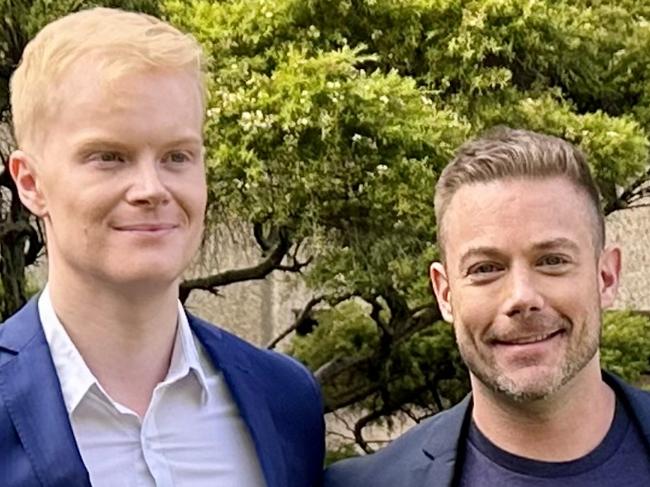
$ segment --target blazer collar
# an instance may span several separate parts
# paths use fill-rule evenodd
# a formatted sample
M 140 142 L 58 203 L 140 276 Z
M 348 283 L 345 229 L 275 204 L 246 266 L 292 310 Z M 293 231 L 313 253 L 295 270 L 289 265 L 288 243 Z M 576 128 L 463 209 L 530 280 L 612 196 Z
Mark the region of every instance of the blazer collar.
M 61 392 L 59 383 L 40 321 L 36 296 L 0 327 L 0 402 L 4 404 L 24 449 L 31 460 L 33 468 L 43 486 L 62 487 L 71 485 L 90 486 L 89 478 L 76 444 Z
M 650 393 L 634 387 L 626 383 L 617 376 L 602 370 L 603 379 L 615 392 L 618 399 L 622 401 L 631 416 L 634 423 L 643 437 L 650 454 Z
M 452 486 L 457 476 L 458 470 L 462 464 L 462 454 L 464 447 L 462 443 L 465 439 L 467 430 L 471 416 L 471 409 L 472 401 L 471 394 L 468 394 L 460 403 L 446 411 L 440 413 L 432 418 L 428 436 L 422 449 L 421 466 L 426 473 L 426 480 L 430 483 L 443 486 Z
M 267 485 L 267 487 L 283 487 L 290 484 L 287 477 L 286 464 L 281 446 L 281 436 L 275 425 L 267 395 L 264 393 L 265 387 L 264 380 L 273 379 L 267 374 L 259 375 L 260 367 L 255 368 L 251 362 L 250 351 L 251 346 L 212 325 L 197 318 L 188 313 L 188 319 L 192 330 L 205 348 L 214 364 L 222 373 L 241 415 L 251 434 Z

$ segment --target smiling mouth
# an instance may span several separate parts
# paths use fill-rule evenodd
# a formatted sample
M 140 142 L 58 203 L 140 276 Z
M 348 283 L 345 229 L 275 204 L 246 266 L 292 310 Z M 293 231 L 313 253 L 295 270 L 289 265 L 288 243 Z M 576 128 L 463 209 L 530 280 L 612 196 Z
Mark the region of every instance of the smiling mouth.
M 496 339 L 492 342 L 496 345 L 514 346 L 519 345 L 527 345 L 534 344 L 546 341 L 551 339 L 565 332 L 562 328 L 554 331 L 545 333 L 539 334 L 523 337 L 519 337 L 504 339 Z
M 114 227 L 117 231 L 132 232 L 158 232 L 170 230 L 177 228 L 177 225 L 173 224 L 165 223 L 155 223 L 151 224 L 139 224 L 118 226 Z

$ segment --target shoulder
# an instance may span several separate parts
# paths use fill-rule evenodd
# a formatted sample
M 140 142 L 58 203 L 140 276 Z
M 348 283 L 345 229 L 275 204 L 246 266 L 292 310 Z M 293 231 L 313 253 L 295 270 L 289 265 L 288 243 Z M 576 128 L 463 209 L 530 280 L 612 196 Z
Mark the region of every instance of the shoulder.
M 291 404 L 302 399 L 317 405 L 318 414 L 322 414 L 322 399 L 319 387 L 311 372 L 301 363 L 292 357 L 275 351 L 260 348 L 218 327 L 188 313 L 191 328 L 213 358 L 217 366 L 222 368 L 235 367 L 246 370 L 259 379 L 259 383 L 264 389 L 267 395 L 275 396 L 274 404 L 284 404 L 282 398 L 286 398 Z
M 650 392 L 631 385 L 627 383 L 619 377 L 609 372 L 604 371 L 602 372 L 604 381 L 613 389 L 618 397 L 632 406 L 644 408 L 650 408 Z
M 306 384 L 311 384 L 315 381 L 310 371 L 301 363 L 288 355 L 271 350 L 261 348 L 221 328 L 188 313 L 188 317 L 192 328 L 202 342 L 206 345 L 205 337 L 212 337 L 221 343 L 218 347 L 223 351 L 224 349 L 241 357 L 245 357 L 247 364 L 254 369 L 259 369 L 263 372 L 272 372 L 277 379 L 282 379 L 285 375 L 287 379 L 297 380 Z
M 221 370 L 232 393 L 240 407 L 240 412 L 245 421 L 259 425 L 262 421 L 272 425 L 272 446 L 283 451 L 288 475 L 293 478 L 302 479 L 302 483 L 295 485 L 310 485 L 321 477 L 324 452 L 324 434 L 323 403 L 319 386 L 309 370 L 295 359 L 283 354 L 259 348 L 226 331 L 188 314 L 191 328 L 212 359 L 216 367 Z
M 4 351 L 9 352 L 11 356 L 35 342 L 45 342 L 45 338 L 43 334 L 38 313 L 37 296 L 27 302 L 21 309 L 7 319 L 4 323 L 0 323 L 0 352 Z M 3 360 L 0 355 L 0 362 Z
M 459 404 L 432 417 L 415 426 L 393 441 L 386 447 L 372 454 L 348 459 L 335 463 L 325 471 L 325 487 L 354 487 L 362 485 L 372 485 L 373 487 L 414 486 L 429 478 L 425 474 L 435 459 L 450 459 L 451 463 L 445 461 L 445 467 L 452 470 L 463 422 L 469 403 L 469 397 Z
M 615 392 L 617 397 L 626 407 L 633 420 L 646 442 L 646 446 L 650 449 L 650 392 L 635 387 L 628 384 L 618 377 L 610 373 L 603 371 L 603 379 Z
M 635 414 L 642 414 L 644 420 L 650 420 L 650 392 L 633 386 L 627 383 L 615 375 L 609 372 L 603 371 L 603 379 L 615 392 L 618 398 L 622 400 Z

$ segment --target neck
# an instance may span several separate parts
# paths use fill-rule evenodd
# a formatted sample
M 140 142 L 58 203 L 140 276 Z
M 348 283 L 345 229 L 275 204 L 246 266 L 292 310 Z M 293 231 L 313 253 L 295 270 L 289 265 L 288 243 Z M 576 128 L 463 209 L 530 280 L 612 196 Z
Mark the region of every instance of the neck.
M 49 291 L 55 312 L 89 368 L 112 399 L 128 407 L 143 416 L 148 406 L 154 387 L 166 377 L 169 366 L 176 332 L 178 314 L 177 305 L 178 283 L 174 282 L 166 286 L 153 287 L 135 286 L 127 287 L 110 285 L 104 282 L 89 282 L 87 276 L 83 279 L 71 279 L 54 272 L 50 267 Z
M 472 385 L 474 403 L 473 418 L 477 426 L 486 437 L 501 449 L 520 456 L 536 460 L 553 462 L 568 461 L 583 457 L 599 445 L 609 430 L 614 415 L 615 405 L 615 396 L 612 390 L 602 381 L 598 353 L 591 362 L 559 391 L 549 398 L 533 401 L 516 401 L 489 390 L 473 376 Z

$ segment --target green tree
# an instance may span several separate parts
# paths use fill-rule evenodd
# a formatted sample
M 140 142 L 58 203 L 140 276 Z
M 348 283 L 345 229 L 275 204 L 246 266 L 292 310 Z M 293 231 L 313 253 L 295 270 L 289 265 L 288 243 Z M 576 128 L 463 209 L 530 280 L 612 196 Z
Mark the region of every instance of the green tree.
M 648 371 L 648 358 L 650 346 L 650 318 L 627 311 L 607 312 L 604 319 L 601 346 L 601 362 L 605 368 L 617 374 L 626 380 L 633 383 L 639 383 Z
M 314 370 L 325 390 L 327 412 L 351 406 L 360 415 L 351 427 L 355 442 L 367 451 L 373 449 L 363 434 L 367 425 L 381 421 L 389 426 L 397 413 L 417 420 L 454 404 L 468 389 L 467 376 L 456 351 L 450 326 L 443 324 L 428 285 L 427 267 L 437 255 L 432 198 L 436 179 L 462 140 L 498 123 L 560 135 L 587 151 L 608 213 L 636 205 L 644 197 L 648 180 L 648 130 L 650 126 L 650 37 L 646 30 L 650 1 L 457 0 L 257 0 L 165 0 L 159 13 L 193 34 L 203 43 L 210 58 L 210 95 L 206 135 L 210 203 L 208 225 L 234 222 L 246 223 L 260 250 L 260 261 L 254 265 L 187 280 L 180 286 L 183 300 L 196 288 L 214 292 L 231 283 L 263 278 L 274 272 L 294 272 L 315 294 L 278 339 L 291 335 L 290 350 Z M 79 2 L 4 3 L 0 11 L 8 12 L 0 39 L 0 101 L 6 109 L 6 83 L 26 41 L 48 19 L 87 4 Z M 604 363 L 633 380 L 646 369 L 648 347 L 634 347 L 634 334 L 648 334 L 647 320 L 627 315 L 606 321 Z M 24 295 L 23 270 L 43 244 L 33 224 L 22 229 L 36 236 L 9 240 L 1 230 L 4 267 Z M 26 222 L 24 212 L 17 218 L 8 208 L 19 207 L 8 181 L 3 190 L 2 222 Z M 15 305 L 8 301 L 0 311 L 6 316 Z M 138 9 L 147 8 L 145 2 L 124 4 Z M 25 259 L 5 259 L 4 251 Z
M 476 1 L 444 0 L 247 0 L 222 2 L 169 0 L 163 10 L 170 19 L 196 35 L 211 56 L 211 98 L 206 133 L 212 221 L 240 220 L 249 223 L 267 265 L 257 278 L 273 270 L 298 271 L 315 295 L 283 335 L 299 330 L 290 351 L 313 368 L 324 387 L 328 412 L 351 406 L 364 413 L 352 428 L 356 443 L 370 452 L 362 431 L 369 424 L 401 414 L 419 418 L 449 406 L 467 391 L 467 376 L 457 356 L 450 327 L 442 324 L 427 282 L 427 266 L 436 255 L 432 193 L 436 178 L 462 139 L 500 123 L 539 130 L 566 138 L 586 150 L 602 193 L 606 213 L 633 206 L 642 199 L 648 179 L 648 38 L 646 25 L 650 2 L 487 0 Z M 197 288 L 215 291 L 223 282 L 223 274 L 185 282 L 185 293 Z M 632 364 L 618 357 L 619 371 L 631 378 L 648 355 Z M 618 347 L 632 336 L 621 333 Z M 642 332 L 642 319 L 630 318 Z

